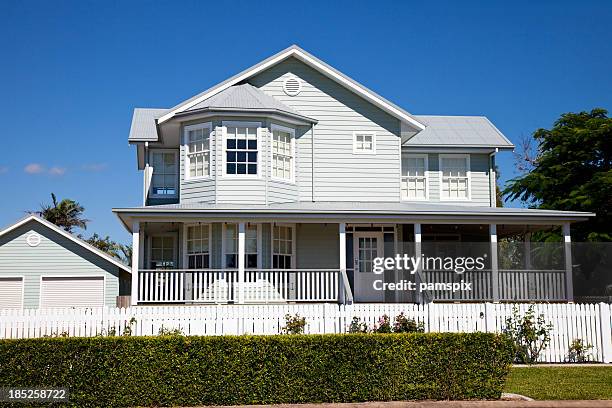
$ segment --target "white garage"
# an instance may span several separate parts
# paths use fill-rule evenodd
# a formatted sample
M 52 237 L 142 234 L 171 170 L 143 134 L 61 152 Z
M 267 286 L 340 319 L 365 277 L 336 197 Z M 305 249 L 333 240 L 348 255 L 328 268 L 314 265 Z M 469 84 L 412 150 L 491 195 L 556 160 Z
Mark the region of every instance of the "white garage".
M 0 277 L 0 309 L 22 308 L 23 304 L 24 286 L 22 277 Z
M 41 276 L 40 307 L 44 308 L 67 307 L 100 307 L 104 306 L 105 297 L 104 294 L 104 277 L 69 277 Z

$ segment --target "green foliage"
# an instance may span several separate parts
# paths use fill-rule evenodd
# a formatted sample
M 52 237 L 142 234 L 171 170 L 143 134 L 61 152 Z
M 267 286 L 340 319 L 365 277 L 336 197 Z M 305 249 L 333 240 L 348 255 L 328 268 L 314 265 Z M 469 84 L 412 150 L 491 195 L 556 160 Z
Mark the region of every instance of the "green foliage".
M 369 331 L 366 323 L 362 322 L 360 318 L 355 316 L 349 325 L 348 330 L 349 333 L 366 333 Z
M 366 323 L 361 321 L 361 319 L 354 316 L 348 328 L 348 333 L 413 333 L 424 332 L 424 324 L 421 322 L 417 322 L 412 318 L 406 317 L 403 312 L 396 316 L 392 325 L 388 315 L 381 316 L 376 324 L 370 329 L 368 327 Z
M 305 329 L 306 324 L 306 320 L 304 317 L 300 317 L 297 313 L 294 317 L 288 314 L 285 317 L 285 325 L 280 332 L 283 334 L 303 334 Z
M 530 162 L 531 171 L 510 181 L 502 193 L 511 200 L 518 199 L 535 208 L 595 212 L 598 216 L 573 227 L 573 235 L 580 241 L 612 241 L 612 120 L 604 109 L 594 109 L 590 112 L 570 113 L 562 114 L 551 129 L 538 129 L 533 135 L 538 147 L 534 157 L 527 156 L 523 159 Z
M 163 336 L 183 336 L 184 334 L 181 328 L 167 328 L 163 326 L 158 330 L 158 335 Z
M 66 338 L 0 340 L 0 386 L 26 386 L 69 387 L 71 407 L 179 406 L 264 404 L 443 399 L 498 399 L 511 365 L 513 349 L 505 336 L 486 333 L 376 334 L 279 336 L 220 336 L 200 337 L 178 336 Z
M 542 314 L 536 317 L 534 307 L 530 306 L 524 316 L 521 316 L 516 305 L 513 309 L 513 316 L 506 318 L 505 325 L 503 331 L 513 343 L 515 348 L 515 360 L 517 363 L 530 364 L 536 363 L 542 351 L 546 349 L 550 342 L 550 333 L 553 328 L 552 324 L 546 322 Z
M 31 211 L 30 213 L 35 214 L 56 225 L 71 233 L 74 227 L 79 228 L 86 229 L 86 225 L 89 220 L 83 218 L 84 207 L 74 200 L 64 199 L 58 202 L 54 193 L 51 193 L 52 200 L 52 204 L 42 204 L 40 211 Z
M 385 314 L 385 315 L 381 316 L 378 321 L 374 326 L 372 330 L 373 333 L 392 333 L 392 329 L 389 316 Z
M 396 316 L 393 327 L 393 333 L 403 333 L 424 332 L 424 324 L 421 322 L 416 322 L 413 318 L 409 318 L 405 316 L 403 312 L 399 314 L 401 315 Z
M 591 352 L 594 346 L 578 338 L 574 339 L 570 345 L 568 356 L 568 362 L 582 363 L 587 362 L 591 360 Z

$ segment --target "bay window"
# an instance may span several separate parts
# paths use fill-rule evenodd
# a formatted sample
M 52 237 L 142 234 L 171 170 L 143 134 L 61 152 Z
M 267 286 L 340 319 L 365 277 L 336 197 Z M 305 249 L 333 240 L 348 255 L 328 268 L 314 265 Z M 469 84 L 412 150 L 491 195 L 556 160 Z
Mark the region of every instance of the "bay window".
M 206 224 L 197 225 L 187 226 L 187 261 L 189 269 L 206 269 L 210 267 L 210 225 Z
M 184 138 L 185 143 L 186 155 L 185 162 L 187 179 L 202 177 L 208 177 L 210 174 L 210 143 L 211 123 L 186 126 Z
M 238 224 L 226 224 L 224 227 L 224 247 L 225 267 L 230 268 L 238 268 Z M 258 268 L 258 225 L 247 225 L 245 233 L 245 268 Z
M 150 160 L 153 170 L 151 182 L 151 196 L 163 198 L 166 197 L 177 197 L 177 179 L 178 181 L 177 154 L 175 151 L 161 150 L 157 151 L 151 151 Z
M 246 123 L 233 123 L 226 125 L 225 136 L 225 175 L 258 175 L 258 124 Z
M 468 200 L 470 196 L 470 178 L 469 165 L 470 167 L 469 155 L 441 155 L 439 159 L 441 179 L 441 191 L 440 198 L 443 200 Z
M 428 164 L 428 160 L 427 155 L 406 155 L 402 157 L 402 194 L 404 199 L 413 200 L 425 200 L 428 196 L 428 180 L 427 178 L 428 172 L 427 168 Z
M 272 162 L 272 177 L 277 179 L 290 181 L 293 180 L 294 174 L 293 165 L 294 167 L 294 140 L 295 134 L 293 129 L 272 125 L 272 142 L 271 146 Z

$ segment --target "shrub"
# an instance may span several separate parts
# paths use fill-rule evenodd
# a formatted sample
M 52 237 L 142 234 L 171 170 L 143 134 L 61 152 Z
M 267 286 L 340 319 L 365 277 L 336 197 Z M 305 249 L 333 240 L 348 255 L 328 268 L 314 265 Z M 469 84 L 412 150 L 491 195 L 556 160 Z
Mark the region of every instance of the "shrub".
M 303 334 L 305 329 L 306 321 L 305 317 L 300 317 L 297 313 L 294 317 L 288 314 L 285 317 L 285 326 L 281 329 L 281 334 Z
M 385 315 L 381 316 L 379 319 L 378 323 L 374 325 L 372 332 L 377 333 L 391 333 L 392 329 L 389 316 L 385 314 Z
M 577 338 L 573 340 L 569 347 L 568 360 L 571 362 L 581 363 L 588 362 L 592 358 L 591 353 L 593 346 L 582 339 Z
M 393 332 L 398 333 L 424 332 L 424 326 L 423 322 L 417 323 L 415 319 L 406 317 L 402 311 L 400 315 L 396 316 L 393 327 Z
M 513 307 L 513 316 L 507 318 L 505 327 L 503 331 L 510 339 L 514 343 L 515 349 L 515 361 L 518 363 L 532 364 L 537 362 L 541 352 L 545 350 L 550 342 L 550 333 L 553 328 L 552 323 L 546 323 L 543 315 L 535 316 L 534 306 L 530 306 L 524 316 L 521 316 L 517 307 Z
M 278 336 L 226 336 L 192 337 L 188 336 L 59 338 L 0 340 L 0 387 L 15 386 L 69 387 L 70 391 L 70 405 L 77 407 L 177 406 L 265 404 L 442 399 L 499 399 L 513 355 L 512 346 L 505 336 L 488 333 L 375 334 Z
M 368 332 L 368 328 L 366 322 L 362 322 L 360 318 L 355 316 L 349 325 L 348 330 L 349 333 L 366 333 Z

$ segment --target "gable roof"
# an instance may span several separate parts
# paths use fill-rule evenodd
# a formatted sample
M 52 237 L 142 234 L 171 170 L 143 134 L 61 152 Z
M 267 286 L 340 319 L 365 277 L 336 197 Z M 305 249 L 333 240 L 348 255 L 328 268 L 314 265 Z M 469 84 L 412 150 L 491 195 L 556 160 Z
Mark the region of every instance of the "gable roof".
M 308 53 L 296 45 L 292 45 L 286 49 L 266 59 L 228 79 L 191 98 L 184 101 L 170 109 L 156 120 L 160 124 L 166 122 L 179 113 L 189 110 L 201 102 L 208 99 L 222 91 L 247 79 L 289 58 L 294 57 L 355 93 L 395 117 L 410 124 L 421 131 L 426 126 L 411 114 L 332 67 Z
M 500 149 L 513 149 L 514 145 L 485 117 L 479 116 L 446 116 L 418 115 L 417 117 L 422 123 L 426 124 L 426 128 L 410 138 L 403 145 L 412 147 L 423 146 L 454 147 L 458 145 L 465 147 L 494 147 Z
M 36 222 L 74 242 L 95 255 L 111 263 L 129 273 L 131 273 L 131 268 L 118 260 L 70 233 L 64 230 L 52 223 L 35 215 L 30 215 L 23 218 L 5 229 L 0 231 L 0 237 L 30 222 Z
M 288 115 L 317 124 L 317 120 L 305 116 L 273 97 L 265 93 L 258 88 L 250 84 L 246 84 L 234 85 L 194 105 L 184 112 L 189 112 L 207 110 L 213 111 L 226 110 L 234 110 L 262 112 L 275 112 Z
M 135 108 L 134 110 L 128 141 L 131 142 L 136 142 L 157 141 L 157 137 L 156 120 L 169 110 L 165 109 L 146 108 Z

